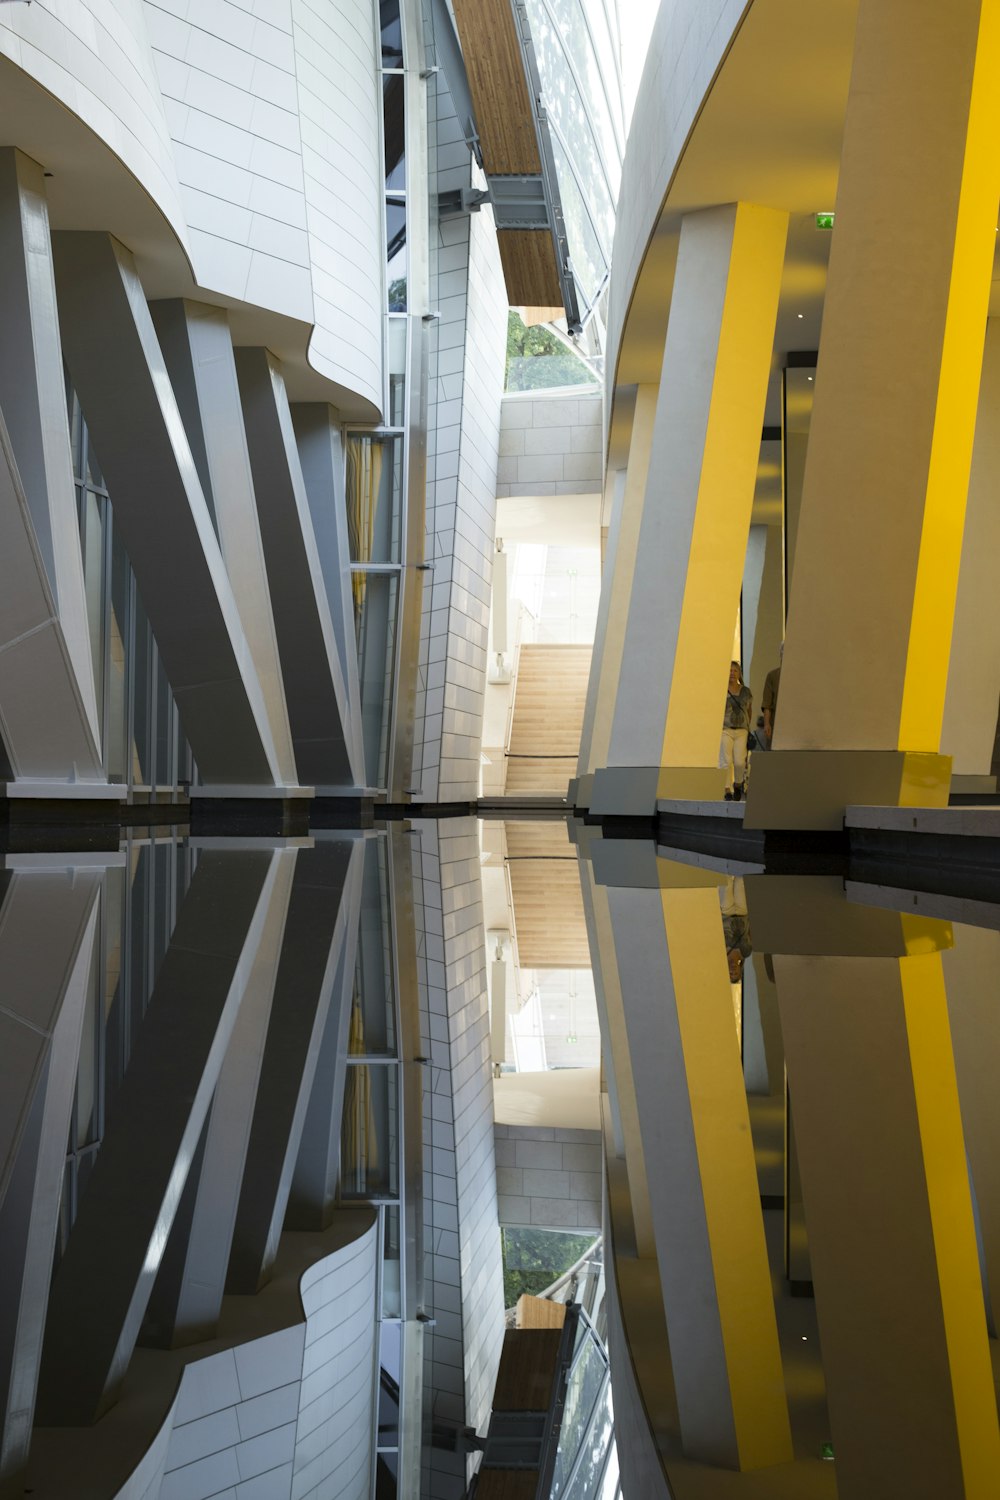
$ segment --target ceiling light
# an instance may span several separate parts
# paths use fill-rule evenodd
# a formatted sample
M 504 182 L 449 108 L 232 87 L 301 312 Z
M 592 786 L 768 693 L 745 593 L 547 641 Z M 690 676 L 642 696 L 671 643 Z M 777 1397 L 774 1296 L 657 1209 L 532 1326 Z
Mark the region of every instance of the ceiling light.
M 815 380 L 813 376 L 807 376 L 807 381 L 811 383 Z
M 797 318 L 802 320 L 804 316 L 801 312 L 797 314 Z

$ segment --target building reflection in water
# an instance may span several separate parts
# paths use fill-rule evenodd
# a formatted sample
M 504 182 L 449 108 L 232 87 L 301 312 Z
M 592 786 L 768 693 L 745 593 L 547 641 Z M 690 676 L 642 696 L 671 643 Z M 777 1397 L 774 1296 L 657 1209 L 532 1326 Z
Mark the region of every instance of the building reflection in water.
M 462 818 L 255 840 L 130 833 L 113 853 L 3 855 L 0 916 L 0 1066 L 0 1379 L 3 1495 L 112 1497 L 461 1495 L 476 1465 L 474 1434 L 486 1435 L 504 1332 L 494 1152 L 490 1032 L 477 825 Z M 839 876 L 784 876 L 580 830 L 580 871 L 602 1033 L 607 1324 L 614 1406 L 580 1408 L 553 1448 L 552 1494 L 592 1495 L 620 1478 L 625 1495 L 796 1497 L 993 1495 L 1000 1462 L 991 1350 L 1000 1273 L 998 930 L 945 919 L 994 913 L 845 884 Z M 481 1485 L 500 1460 L 488 1444 Z

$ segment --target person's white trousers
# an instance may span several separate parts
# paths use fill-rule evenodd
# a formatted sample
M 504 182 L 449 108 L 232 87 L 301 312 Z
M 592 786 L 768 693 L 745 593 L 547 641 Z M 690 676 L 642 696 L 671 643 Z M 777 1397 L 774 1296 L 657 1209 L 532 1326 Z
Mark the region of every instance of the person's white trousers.
M 735 782 L 741 784 L 745 781 L 747 755 L 747 746 L 748 730 L 723 728 L 719 764 L 726 774 L 725 791 L 733 792 Z

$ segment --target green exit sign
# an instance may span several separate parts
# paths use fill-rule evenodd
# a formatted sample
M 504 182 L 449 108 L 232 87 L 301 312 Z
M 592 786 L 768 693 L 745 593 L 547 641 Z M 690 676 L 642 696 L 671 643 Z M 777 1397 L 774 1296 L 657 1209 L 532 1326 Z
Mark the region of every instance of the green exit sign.
M 834 226 L 835 216 L 835 212 L 829 211 L 827 212 L 817 212 L 815 215 L 815 225 L 818 230 L 832 230 Z

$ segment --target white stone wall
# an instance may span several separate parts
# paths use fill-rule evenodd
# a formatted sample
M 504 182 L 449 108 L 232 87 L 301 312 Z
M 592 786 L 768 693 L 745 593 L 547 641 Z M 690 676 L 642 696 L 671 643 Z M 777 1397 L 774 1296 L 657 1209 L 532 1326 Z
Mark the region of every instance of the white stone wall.
M 369 1493 L 375 1372 L 377 1225 L 374 1221 L 346 1244 L 315 1262 L 298 1282 L 305 1321 L 196 1359 L 184 1367 L 175 1401 L 147 1454 L 115 1500 L 321 1500 L 365 1500 Z
M 338 383 L 366 394 L 379 411 L 382 407 L 382 366 L 384 247 L 380 129 L 381 99 L 378 87 L 372 0 L 292 0 L 303 176 L 312 278 L 315 327 L 309 351 L 312 366 Z
M 196 278 L 206 288 L 311 322 L 313 309 L 290 0 L 269 0 L 267 6 L 248 8 L 231 0 L 199 0 L 198 6 L 180 5 L 177 0 L 145 0 L 148 25 L 174 149 Z
M 33 77 L 108 144 L 161 210 L 188 254 L 197 284 L 211 292 L 313 325 L 308 359 L 316 371 L 381 410 L 384 253 L 380 105 L 372 0 L 36 0 L 30 5 L 0 4 L 0 52 Z
M 33 0 L 32 4 L 3 4 L 0 8 L 0 51 L 81 119 L 112 148 L 155 201 L 182 242 L 186 237 L 186 224 L 171 140 L 148 34 L 145 0 Z
M 601 493 L 603 480 L 603 407 L 601 391 L 570 396 L 561 391 L 506 394 L 502 401 L 497 497 Z
M 429 1416 L 486 1430 L 503 1337 L 503 1291 L 500 1237 L 498 1232 L 489 1020 L 478 835 L 475 819 L 414 823 L 414 891 L 423 1052 L 431 1059 L 424 1099 L 424 1188 L 425 1304 L 437 1323 L 425 1335 L 425 1409 Z M 424 1451 L 424 1494 L 432 1500 L 459 1500 L 468 1480 L 465 1460 L 429 1446 Z
M 441 311 L 429 406 L 426 555 L 434 570 L 425 583 L 417 704 L 413 785 L 421 787 L 425 800 L 468 800 L 477 797 L 495 528 L 496 475 L 508 303 L 490 209 L 482 213 L 441 223 L 431 290 L 431 306 Z M 441 191 L 472 184 L 472 165 L 447 94 L 437 96 L 442 116 L 437 127 L 438 185 Z
M 600 1233 L 602 1228 L 602 1152 L 600 1131 L 495 1125 L 495 1150 L 499 1222 L 504 1227 L 531 1227 Z

